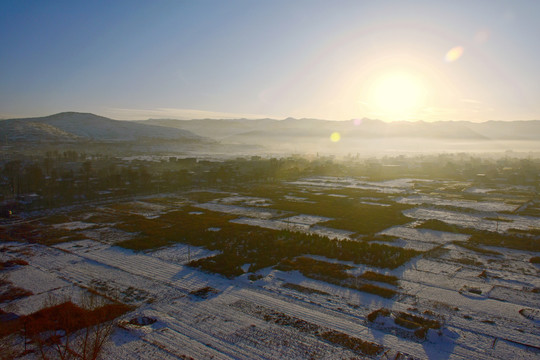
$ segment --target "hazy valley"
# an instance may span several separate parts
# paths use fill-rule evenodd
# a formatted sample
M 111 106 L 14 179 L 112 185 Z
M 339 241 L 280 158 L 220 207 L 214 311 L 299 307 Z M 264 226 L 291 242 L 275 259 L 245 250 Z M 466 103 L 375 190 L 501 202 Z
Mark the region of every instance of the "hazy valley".
M 312 119 L 243 119 L 231 120 L 227 119 L 173 120 L 120 121 L 85 113 L 66 112 L 39 118 L 13 119 L 0 121 L 2 151 L 12 153 L 30 151 L 37 147 L 41 149 L 72 149 L 80 151 L 81 147 L 97 152 L 125 153 L 129 155 L 140 154 L 184 155 L 208 153 L 216 156 L 221 154 L 227 157 L 239 155 L 289 155 L 293 154 L 349 155 L 371 156 L 404 154 L 418 154 L 434 152 L 468 152 L 489 153 L 504 150 L 538 154 L 540 150 L 540 142 L 537 136 L 540 131 L 540 121 L 497 122 L 493 121 L 481 123 L 463 122 L 402 122 L 386 123 L 379 120 L 361 119 L 346 121 L 336 121 Z M 330 141 L 332 134 L 340 134 L 337 141 Z
M 373 121 L 335 123 L 318 120 L 219 120 L 120 122 L 89 114 L 65 113 L 43 118 L 0 121 L 4 136 L 1 178 L 0 245 L 2 352 L 28 360 L 69 348 L 78 351 L 86 344 L 84 334 L 108 340 L 99 352 L 104 358 L 201 359 L 255 359 L 354 358 L 399 359 L 539 358 L 540 199 L 538 195 L 540 161 L 534 152 L 503 151 L 480 154 L 415 152 L 396 155 L 386 152 L 374 157 L 360 151 L 364 141 L 394 141 L 394 137 L 404 133 L 420 142 L 430 138 L 494 144 L 504 140 L 527 141 L 538 122 L 525 122 L 515 126 L 513 132 L 501 130 L 501 124 L 385 124 Z M 52 324 L 43 319 L 65 320 L 74 310 L 82 323 L 68 327 L 55 344 L 48 340 Z M 337 151 L 329 133 L 337 132 L 361 144 L 347 152 Z M 297 151 L 311 143 L 317 151 Z M 283 145 L 296 145 L 294 155 Z

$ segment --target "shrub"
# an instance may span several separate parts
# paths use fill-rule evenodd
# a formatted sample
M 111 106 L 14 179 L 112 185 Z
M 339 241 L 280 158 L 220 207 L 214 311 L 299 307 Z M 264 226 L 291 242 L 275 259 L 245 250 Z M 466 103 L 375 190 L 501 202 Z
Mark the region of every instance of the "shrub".
M 137 326 L 145 326 L 150 325 L 156 322 L 157 320 L 154 318 L 144 316 L 142 317 L 134 318 L 129 321 L 129 324 Z
M 416 315 L 403 312 L 393 312 L 385 308 L 381 308 L 370 313 L 367 317 L 368 321 L 373 322 L 380 316 L 389 317 L 393 316 L 395 324 L 410 330 L 414 330 L 414 335 L 420 339 L 425 339 L 428 329 L 441 329 L 441 323 L 437 320 L 433 320 Z M 434 313 L 425 311 L 424 314 L 430 315 Z
M 229 278 L 232 278 L 243 274 L 244 272 L 241 267 L 244 263 L 243 259 L 233 254 L 220 254 L 213 256 L 204 258 L 197 260 L 191 261 L 188 266 L 196 267 L 204 271 L 216 273 L 220 274 Z
M 374 311 L 369 314 L 368 315 L 367 317 L 368 321 L 373 322 L 380 316 L 388 317 L 392 314 L 391 313 L 388 309 L 384 308 L 380 308 L 380 309 Z
M 17 266 L 17 265 L 21 266 L 25 266 L 28 265 L 28 262 L 22 259 L 20 259 L 16 258 L 16 259 L 9 260 L 4 262 L 0 262 L 0 270 L 6 269 Z
M 206 299 L 212 295 L 219 293 L 217 292 L 219 291 L 211 287 L 207 286 L 197 290 L 190 292 L 190 294 L 202 299 Z
M 371 356 L 374 356 L 382 352 L 383 348 L 381 345 L 374 343 L 362 340 L 334 330 L 324 332 L 320 335 L 323 339 L 360 353 Z
M 474 231 L 469 241 L 471 243 L 508 248 L 519 250 L 528 251 L 540 252 L 540 242 L 535 240 L 529 236 L 517 234 L 506 234 L 484 231 Z
M 415 336 L 419 338 L 420 339 L 425 339 L 429 328 L 423 327 L 422 327 L 414 331 Z
M 400 319 L 413 323 L 417 324 L 421 326 L 429 328 L 438 329 L 441 327 L 441 323 L 439 321 L 430 319 L 424 318 L 420 316 L 403 312 L 398 312 L 396 315 L 396 320 Z
M 466 249 L 479 253 L 487 255 L 502 255 L 501 253 L 493 250 L 482 248 L 474 244 L 468 242 L 460 241 L 455 241 L 454 244 L 458 245 Z
M 0 303 L 10 302 L 14 300 L 33 295 L 31 291 L 18 287 L 13 286 L 11 281 L 7 280 L 7 276 L 3 275 L 5 276 L 0 277 Z
M 476 295 L 481 295 L 482 293 L 483 292 L 479 289 L 475 288 L 470 288 L 467 290 L 471 293 L 478 294 Z
M 396 324 L 406 328 L 409 329 L 417 329 L 421 327 L 421 325 L 415 322 L 399 317 L 398 317 L 394 319 L 394 320 Z
M 310 294 L 329 295 L 331 295 L 330 294 L 324 291 L 302 286 L 297 284 L 289 283 L 285 283 L 282 287 L 287 288 L 303 293 Z
M 0 293 L 0 303 L 10 302 L 18 299 L 32 295 L 34 293 L 30 291 L 19 287 L 9 286 L 8 287 L 5 291 L 4 291 Z
M 346 271 L 353 268 L 348 265 L 336 263 L 331 263 L 304 257 L 299 257 L 292 260 L 285 260 L 280 263 L 277 268 L 284 271 L 297 270 L 301 272 L 304 276 L 323 281 L 333 284 L 381 296 L 387 298 L 391 298 L 398 293 L 395 290 L 370 284 L 364 282 L 362 278 L 347 273 Z
M 361 291 L 377 295 L 389 299 L 395 296 L 398 293 L 395 290 L 370 284 L 366 284 L 356 285 L 351 284 L 350 286 L 346 286 L 360 291 Z

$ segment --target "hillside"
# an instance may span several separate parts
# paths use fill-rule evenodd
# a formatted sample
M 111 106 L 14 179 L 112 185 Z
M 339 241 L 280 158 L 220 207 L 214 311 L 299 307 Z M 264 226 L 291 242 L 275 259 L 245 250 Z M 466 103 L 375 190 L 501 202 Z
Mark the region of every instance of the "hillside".
M 283 120 L 265 119 L 251 120 L 245 119 L 223 120 L 207 119 L 182 121 L 169 119 L 150 119 L 141 123 L 163 126 L 191 131 L 199 135 L 212 138 L 224 144 L 236 144 L 240 145 L 255 144 L 265 147 L 270 150 L 301 152 L 325 151 L 346 152 L 393 150 L 402 151 L 428 151 L 432 150 L 445 151 L 498 151 L 502 149 L 536 150 L 540 149 L 540 140 L 537 135 L 540 131 L 540 121 L 517 121 L 513 122 L 495 121 L 476 123 L 460 121 L 452 122 L 401 122 L 387 123 L 379 120 L 363 119 L 347 121 L 335 121 L 312 119 L 297 119 L 290 118 Z M 338 132 L 342 138 L 339 143 L 329 143 L 329 136 L 334 132 Z
M 379 120 L 361 119 L 346 121 L 334 121 L 314 119 L 300 119 L 288 118 L 284 120 L 266 119 L 251 120 L 245 119 L 208 119 L 192 120 L 152 119 L 144 121 L 120 121 L 88 113 L 65 112 L 44 117 L 4 120 L 0 122 L 0 142 L 10 144 L 24 143 L 41 144 L 54 143 L 75 145 L 79 142 L 137 144 L 150 142 L 159 147 L 143 151 L 179 151 L 178 146 L 190 144 L 190 151 L 203 151 L 201 144 L 212 145 L 203 150 L 220 153 L 258 153 L 265 152 L 288 153 L 311 153 L 315 152 L 344 153 L 416 152 L 443 151 L 499 151 L 503 150 L 540 151 L 540 121 L 516 121 L 512 122 L 494 121 L 476 123 L 460 121 L 452 122 L 401 122 L 387 123 Z M 330 135 L 335 132 L 340 133 L 340 141 L 335 143 L 330 142 Z
M 406 137 L 435 139 L 478 140 L 538 140 L 537 134 L 540 133 L 540 121 L 492 121 L 477 123 L 461 121 L 430 122 L 398 122 L 388 123 L 378 120 L 365 119 L 346 121 L 335 121 L 312 119 L 300 119 L 288 118 L 284 120 L 264 119 L 251 120 L 247 119 L 205 119 L 195 120 L 151 119 L 140 123 L 188 130 L 198 134 L 220 140 L 235 140 L 244 139 L 264 133 L 266 137 L 270 138 L 274 136 L 280 137 L 284 135 L 300 137 L 326 136 L 330 132 L 337 131 L 344 135 L 367 138 Z
M 3 136 L 1 141 L 16 142 L 69 142 L 78 141 L 125 142 L 148 139 L 200 141 L 204 139 L 200 136 L 196 135 L 189 131 L 177 128 L 170 128 L 128 121 L 113 120 L 108 118 L 88 113 L 64 112 L 44 117 L 12 119 L 0 121 L 0 132 Z

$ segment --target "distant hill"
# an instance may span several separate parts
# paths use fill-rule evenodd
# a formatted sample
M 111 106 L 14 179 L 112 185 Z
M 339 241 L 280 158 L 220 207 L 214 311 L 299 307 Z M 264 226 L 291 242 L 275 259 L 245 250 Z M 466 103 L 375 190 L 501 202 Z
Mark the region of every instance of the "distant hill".
M 140 123 L 162 126 L 187 130 L 197 134 L 217 140 L 222 140 L 228 137 L 246 133 L 255 130 L 267 130 L 276 129 L 281 127 L 281 121 L 272 119 L 259 119 L 255 120 L 239 119 L 235 120 L 225 119 L 227 120 L 217 119 L 187 120 L 165 119 L 150 119 L 145 121 L 140 121 Z
M 0 120 L 0 144 L 33 143 L 55 143 L 59 144 L 70 143 L 76 146 L 79 142 L 143 144 L 152 144 L 153 148 L 139 149 L 143 151 L 190 151 L 194 153 L 199 151 L 231 153 L 312 153 L 316 152 L 341 153 L 367 153 L 412 151 L 417 152 L 444 151 L 499 151 L 503 150 L 540 151 L 540 121 L 492 121 L 477 123 L 460 121 L 452 122 L 398 122 L 388 123 L 378 120 L 365 119 L 346 121 L 334 121 L 314 119 L 300 119 L 288 118 L 284 120 L 266 119 L 212 119 L 190 120 L 156 119 L 141 121 L 119 121 L 88 113 L 64 112 L 58 114 L 42 117 L 19 119 Z M 342 138 L 336 143 L 330 142 L 330 135 L 337 131 Z M 202 143 L 207 145 L 203 150 Z
M 48 116 L 32 118 L 12 119 L 0 121 L 0 141 L 17 142 L 71 142 L 80 141 L 125 142 L 148 139 L 179 140 L 200 141 L 204 138 L 189 131 L 178 128 L 168 128 L 138 122 L 114 120 L 89 113 L 64 112 Z
M 471 140 L 540 140 L 540 121 L 492 121 L 477 123 L 460 121 L 430 122 L 398 122 L 388 123 L 378 120 L 364 119 L 353 121 L 335 121 L 312 119 L 297 119 L 289 118 L 284 120 L 264 119 L 253 120 L 243 119 L 211 119 L 191 120 L 153 119 L 142 121 L 142 123 L 188 130 L 200 135 L 220 140 L 238 141 L 243 142 L 252 137 L 256 138 L 263 136 L 267 139 L 284 136 L 300 138 L 304 137 L 325 136 L 332 132 L 337 131 L 343 135 L 361 138 L 390 138 L 394 137 L 440 139 Z
M 536 120 L 537 121 L 490 121 L 482 123 L 466 123 L 469 128 L 481 133 L 489 139 L 500 140 L 525 140 L 540 141 L 540 121 Z
M 272 138 L 293 137 L 298 139 L 322 136 L 326 137 L 333 132 L 337 131 L 344 136 L 351 136 L 357 138 L 385 138 L 400 137 L 409 138 L 489 140 L 491 135 L 497 135 L 498 131 L 492 130 L 485 133 L 484 126 L 473 126 L 478 124 L 459 122 L 437 122 L 433 123 L 421 122 L 400 122 L 388 123 L 378 120 L 365 119 L 354 121 L 335 121 L 312 119 L 297 119 L 289 118 L 284 120 L 262 119 L 257 120 L 239 119 L 231 120 L 227 119 L 219 120 L 212 119 L 192 120 L 152 119 L 142 122 L 148 124 L 178 128 L 191 131 L 200 135 L 213 138 L 217 140 L 236 142 L 245 142 L 252 138 L 264 137 L 267 141 Z M 524 134 L 518 133 L 516 139 L 522 139 L 526 136 L 530 136 L 531 129 L 527 129 Z M 540 129 L 540 122 L 536 122 L 535 127 Z M 501 132 L 507 136 L 509 132 Z
M 255 144 L 271 150 L 298 152 L 357 152 L 367 150 L 444 151 L 495 151 L 515 149 L 514 144 L 520 145 L 519 149 L 539 150 L 540 146 L 540 121 L 492 121 L 477 123 L 460 121 L 430 122 L 398 122 L 388 123 L 378 120 L 365 119 L 346 121 L 334 121 L 314 119 L 300 119 L 288 118 L 284 120 L 266 119 L 251 120 L 247 119 L 211 119 L 191 120 L 153 119 L 142 121 L 142 123 L 186 130 L 219 141 L 224 144 L 233 144 L 242 145 Z M 339 132 L 341 136 L 340 143 L 331 144 L 328 139 L 333 132 Z

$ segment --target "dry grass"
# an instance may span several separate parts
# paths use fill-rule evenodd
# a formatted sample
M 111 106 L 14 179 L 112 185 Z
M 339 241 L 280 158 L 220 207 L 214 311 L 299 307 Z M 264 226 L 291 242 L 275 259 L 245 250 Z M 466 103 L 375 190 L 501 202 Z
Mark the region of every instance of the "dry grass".
M 348 265 L 336 263 L 331 263 L 304 257 L 299 257 L 293 260 L 283 260 L 277 268 L 284 271 L 296 270 L 301 272 L 304 276 L 323 281 L 333 284 L 381 296 L 385 298 L 391 298 L 397 294 L 396 290 L 371 284 L 365 282 L 361 275 L 355 276 L 345 272 L 353 268 Z M 376 278 L 383 278 L 388 281 L 393 281 L 393 278 L 381 274 L 373 273 L 378 275 L 372 275 L 368 274 L 367 277 Z
M 4 276 L 0 277 L 0 303 L 5 303 L 29 296 L 34 294 L 30 291 L 19 287 L 13 286 L 11 281 L 7 280 L 7 278 L 4 274 Z
M 61 329 L 70 333 L 89 326 L 109 321 L 131 310 L 130 306 L 118 303 L 112 304 L 107 304 L 92 310 L 82 308 L 69 301 L 62 304 L 44 308 L 32 314 L 20 317 L 8 322 L 1 327 L 0 336 L 5 336 L 25 328 L 28 336 L 36 335 L 44 332 Z
M 6 289 L 0 293 L 0 303 L 4 303 L 9 302 L 32 295 L 34 293 L 30 291 L 19 287 L 11 286 L 7 286 L 7 289 Z
M 294 290 L 302 293 L 309 294 L 330 295 L 330 294 L 324 291 L 319 290 L 308 287 L 306 287 L 296 284 L 290 283 L 286 283 L 282 285 L 282 287 Z
M 0 262 L 0 270 L 8 269 L 13 267 L 20 266 L 24 266 L 28 265 L 28 262 L 22 259 L 15 258 L 17 259 L 13 259 L 2 262 Z
M 375 322 L 378 317 L 381 316 L 389 318 L 393 318 L 395 325 L 414 331 L 415 336 L 421 339 L 425 339 L 428 329 L 439 329 L 443 326 L 439 320 L 431 319 L 416 315 L 404 312 L 392 311 L 383 307 L 368 314 L 367 319 L 371 322 Z M 436 316 L 434 313 L 425 311 L 424 314 L 430 316 Z
M 384 350 L 383 346 L 373 342 L 368 341 L 322 326 L 309 322 L 299 318 L 287 315 L 281 312 L 253 304 L 246 301 L 241 300 L 232 305 L 248 311 L 249 314 L 268 322 L 283 326 L 294 328 L 301 332 L 306 333 L 327 341 L 331 343 L 351 350 L 360 355 L 374 356 L 380 354 Z
M 367 280 L 378 282 L 382 282 L 387 283 L 393 285 L 397 285 L 399 280 L 399 278 L 395 276 L 382 274 L 371 271 L 367 271 L 358 277 Z

